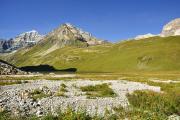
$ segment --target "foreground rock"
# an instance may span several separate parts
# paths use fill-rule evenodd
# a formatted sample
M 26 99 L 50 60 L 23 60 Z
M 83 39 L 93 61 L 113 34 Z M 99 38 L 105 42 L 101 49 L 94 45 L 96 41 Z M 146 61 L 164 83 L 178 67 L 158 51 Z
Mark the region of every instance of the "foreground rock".
M 69 81 L 55 81 L 42 80 L 38 81 L 34 81 L 27 83 L 22 84 L 5 86 L 1 86 L 0 91 L 0 109 L 1 111 L 6 110 L 10 112 L 15 115 L 28 115 L 33 114 L 39 116 L 47 114 L 49 112 L 56 114 L 56 110 L 58 109 L 65 110 L 69 107 L 75 110 L 79 110 L 80 109 L 85 110 L 91 115 L 95 115 L 96 113 L 99 115 L 103 115 L 107 109 L 113 112 L 113 108 L 121 105 L 121 106 L 125 107 L 128 105 L 128 101 L 126 97 L 126 93 L 131 93 L 136 90 L 142 90 L 146 89 L 155 91 L 160 92 L 160 87 L 149 86 L 149 85 L 139 83 L 135 82 L 120 81 L 116 80 L 96 81 L 85 80 Z M 104 84 L 102 83 L 107 83 L 113 90 L 117 95 L 116 97 L 98 97 L 95 99 L 91 99 L 87 97 L 86 93 L 81 91 L 80 87 L 90 85 Z M 57 94 L 56 94 L 60 87 L 61 87 L 62 83 L 66 85 L 66 89 L 67 91 L 61 96 L 57 96 Z M 35 90 L 38 94 L 37 90 L 38 88 L 39 92 L 43 93 L 44 97 L 35 99 L 32 97 L 32 93 L 36 93 L 34 92 Z
M 14 66 L 2 60 L 0 60 L 0 75 L 10 75 L 23 74 L 28 74 L 25 72 L 20 70 Z

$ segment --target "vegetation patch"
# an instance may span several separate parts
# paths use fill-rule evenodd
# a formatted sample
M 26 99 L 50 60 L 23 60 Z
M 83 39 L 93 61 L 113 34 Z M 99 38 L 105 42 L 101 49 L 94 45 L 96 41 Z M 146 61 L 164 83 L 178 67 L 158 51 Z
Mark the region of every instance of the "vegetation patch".
M 60 86 L 60 88 L 56 94 L 56 96 L 60 96 L 67 97 L 65 94 L 65 92 L 68 92 L 67 87 L 63 82 Z
M 92 85 L 80 87 L 80 88 L 84 93 L 85 91 L 88 98 L 105 97 L 115 97 L 116 95 L 116 93 L 111 89 L 107 83 L 102 83 L 104 84 L 93 85 L 95 86 Z
M 20 81 L 16 80 L 18 81 L 0 81 L 0 86 L 9 85 L 17 84 L 28 83 L 28 81 Z
M 129 106 L 128 108 L 124 109 L 123 107 L 119 106 L 120 107 L 116 107 L 114 108 L 115 114 L 114 113 L 115 119 L 125 120 L 123 119 L 134 120 L 167 120 L 168 118 L 168 116 L 163 115 L 156 112 L 149 111 L 141 109 L 136 108 Z
M 42 90 L 38 89 L 34 89 L 36 90 L 33 90 L 33 92 L 31 92 L 32 98 L 35 100 L 40 99 L 51 96 L 49 94 L 45 94 Z
M 67 109 L 67 110 L 63 112 L 60 110 L 57 111 L 57 115 L 56 116 L 54 115 L 50 112 L 46 115 L 41 117 L 35 116 L 13 116 L 9 113 L 5 111 L 6 112 L 0 112 L 0 120 L 103 120 L 103 117 L 100 117 L 96 115 L 95 116 L 91 116 L 85 111 L 80 110 L 76 111 L 70 108 Z
M 138 109 L 142 111 L 148 111 L 152 113 L 157 113 L 163 117 L 163 116 L 167 116 L 165 117 L 175 114 L 180 115 L 180 94 L 172 94 L 174 95 L 167 93 L 159 93 L 151 91 L 138 91 L 140 90 L 136 91 L 132 94 L 127 94 L 127 99 L 128 97 L 129 102 L 132 106 L 134 109 Z

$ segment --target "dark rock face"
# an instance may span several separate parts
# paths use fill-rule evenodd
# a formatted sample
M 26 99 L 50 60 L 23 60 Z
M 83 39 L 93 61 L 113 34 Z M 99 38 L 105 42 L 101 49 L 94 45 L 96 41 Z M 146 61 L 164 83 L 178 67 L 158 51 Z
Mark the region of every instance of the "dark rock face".
M 22 74 L 26 74 L 26 72 L 20 70 L 14 66 L 4 61 L 0 60 L 0 75 L 9 75 Z

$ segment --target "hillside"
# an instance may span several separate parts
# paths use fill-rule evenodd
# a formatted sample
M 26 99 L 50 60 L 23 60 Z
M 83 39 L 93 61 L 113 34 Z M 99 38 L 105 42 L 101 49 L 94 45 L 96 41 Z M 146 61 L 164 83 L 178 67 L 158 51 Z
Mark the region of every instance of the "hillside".
M 35 65 L 44 64 L 48 64 L 53 66 L 58 69 L 73 68 L 77 68 L 77 72 L 111 72 L 134 71 L 176 71 L 180 70 L 180 36 L 173 36 L 171 37 L 153 37 L 145 39 L 124 41 L 119 43 L 113 44 L 107 44 L 82 48 L 72 46 L 68 46 L 63 48 L 59 48 L 48 53 L 44 54 L 45 48 L 38 45 L 32 48 L 19 50 L 18 52 L 4 56 L 5 60 L 16 65 L 20 67 L 23 66 Z

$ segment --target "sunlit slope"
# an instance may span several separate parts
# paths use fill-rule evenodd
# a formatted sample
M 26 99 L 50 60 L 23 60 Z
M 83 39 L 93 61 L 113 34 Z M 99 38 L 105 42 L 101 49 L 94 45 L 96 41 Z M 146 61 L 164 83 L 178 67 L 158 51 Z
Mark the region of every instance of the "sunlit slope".
M 155 37 L 146 39 L 125 41 L 115 44 L 109 44 L 103 45 L 93 46 L 86 48 L 81 48 L 69 46 L 70 47 L 61 48 L 48 52 L 46 51 L 49 49 L 48 44 L 53 44 L 48 42 L 44 45 L 38 45 L 28 50 L 21 50 L 13 54 L 4 57 L 7 61 L 14 64 L 18 66 L 24 66 L 44 64 L 48 64 L 53 66 L 59 69 L 70 68 L 76 68 L 80 72 L 111 72 L 134 71 L 176 71 L 180 70 L 180 36 L 175 36 L 173 37 L 167 37 L 163 38 L 159 37 Z

